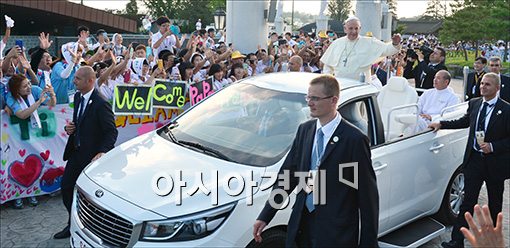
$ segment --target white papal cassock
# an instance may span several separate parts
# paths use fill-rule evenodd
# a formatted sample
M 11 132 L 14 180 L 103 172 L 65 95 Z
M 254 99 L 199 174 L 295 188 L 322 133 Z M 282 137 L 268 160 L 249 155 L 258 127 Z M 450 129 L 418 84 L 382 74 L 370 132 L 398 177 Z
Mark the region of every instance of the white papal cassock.
M 394 46 L 390 43 L 385 43 L 372 37 L 366 37 L 360 36 L 357 40 L 352 41 L 345 36 L 334 41 L 328 48 L 321 58 L 321 62 L 324 63 L 323 73 L 328 74 L 333 74 L 337 77 L 344 77 L 351 78 L 358 81 L 362 72 L 365 74 L 365 82 L 369 82 L 371 74 L 370 73 L 370 67 L 373 63 L 378 62 L 384 57 L 396 54 L 400 48 L 399 46 Z

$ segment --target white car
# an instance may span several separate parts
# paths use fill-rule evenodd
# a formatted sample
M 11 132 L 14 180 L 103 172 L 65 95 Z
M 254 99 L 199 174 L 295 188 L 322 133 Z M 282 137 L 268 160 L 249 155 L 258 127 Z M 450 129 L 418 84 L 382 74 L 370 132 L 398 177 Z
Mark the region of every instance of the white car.
M 308 73 L 276 73 L 246 79 L 215 93 L 179 116 L 175 121 L 164 127 L 133 139 L 117 147 L 87 167 L 80 176 L 77 182 L 71 216 L 71 246 L 76 247 L 125 246 L 148 247 L 179 247 L 202 246 L 240 247 L 253 246 L 252 226 L 270 194 L 270 186 L 276 179 L 269 176 L 278 172 L 291 145 L 299 124 L 310 119 L 305 99 L 309 82 L 319 75 Z M 437 219 L 446 224 L 451 223 L 458 212 L 463 195 L 463 174 L 459 172 L 468 135 L 467 130 L 441 130 L 436 133 L 427 130 L 407 136 L 404 131 L 418 117 L 405 109 L 413 109 L 414 103 L 391 107 L 407 98 L 416 103 L 414 93 L 409 92 L 407 81 L 392 80 L 379 92 L 374 86 L 339 78 L 341 88 L 339 110 L 343 118 L 360 128 L 370 138 L 373 167 L 376 173 L 380 200 L 379 229 L 380 245 L 417 246 L 444 232 L 445 227 Z M 263 246 L 280 246 L 284 244 L 286 226 L 294 197 L 291 193 L 289 206 L 278 212 L 263 234 Z M 465 112 L 468 104 L 460 104 L 436 119 L 459 117 Z

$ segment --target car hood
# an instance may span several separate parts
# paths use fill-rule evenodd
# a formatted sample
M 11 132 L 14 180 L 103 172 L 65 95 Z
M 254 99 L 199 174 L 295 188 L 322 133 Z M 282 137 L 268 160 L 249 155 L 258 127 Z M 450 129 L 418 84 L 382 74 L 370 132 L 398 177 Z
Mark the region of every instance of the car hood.
M 192 213 L 212 208 L 216 188 L 218 206 L 242 199 L 257 192 L 259 187 L 253 186 L 253 193 L 249 192 L 248 181 L 256 182 L 259 186 L 266 168 L 243 165 L 222 160 L 178 145 L 161 137 L 154 131 L 131 140 L 115 148 L 96 161 L 90 164 L 83 172 L 86 176 L 106 190 L 140 207 L 167 217 L 173 217 Z M 170 194 L 163 196 L 156 194 L 153 188 L 154 181 L 160 175 L 169 175 L 173 181 L 173 188 Z M 227 182 L 232 175 L 241 175 L 245 182 L 240 184 L 245 186 L 243 192 L 234 196 L 235 192 L 227 192 L 224 188 L 228 189 Z M 207 196 L 201 189 L 193 193 L 193 189 L 200 185 L 200 173 L 201 171 L 203 186 L 212 192 Z M 230 189 L 235 190 L 240 182 L 234 178 L 230 182 Z M 181 181 L 186 183 L 179 194 L 178 179 L 181 172 Z M 169 180 L 159 180 L 160 189 L 164 189 Z M 177 205 L 180 194 L 182 200 L 181 205 Z M 217 184 L 213 179 L 217 173 Z

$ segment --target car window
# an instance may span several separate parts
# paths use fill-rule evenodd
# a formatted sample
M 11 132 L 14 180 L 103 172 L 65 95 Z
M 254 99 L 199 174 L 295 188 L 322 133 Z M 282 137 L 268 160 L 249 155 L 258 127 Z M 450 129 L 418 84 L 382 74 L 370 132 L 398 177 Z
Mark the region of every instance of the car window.
M 227 87 L 199 104 L 177 119 L 178 126 L 172 129 L 176 139 L 196 142 L 219 151 L 230 159 L 238 163 L 257 166 L 266 166 L 271 165 L 282 159 L 289 149 L 299 125 L 310 118 L 307 113 L 308 108 L 304 99 L 304 94 L 281 92 L 262 88 L 246 83 L 239 83 Z
M 376 143 L 374 139 L 375 135 L 375 130 L 373 126 L 372 116 L 373 116 L 371 105 L 371 100 L 370 96 L 365 98 L 357 99 L 344 104 L 340 107 L 339 111 L 343 119 L 347 120 L 349 122 L 361 130 L 371 141 L 371 145 L 375 145 Z

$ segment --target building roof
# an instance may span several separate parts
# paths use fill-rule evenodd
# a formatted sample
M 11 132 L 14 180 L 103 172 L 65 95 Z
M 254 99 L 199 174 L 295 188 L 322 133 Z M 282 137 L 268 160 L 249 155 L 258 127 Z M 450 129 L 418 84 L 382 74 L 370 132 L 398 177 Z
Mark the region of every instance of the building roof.
M 341 36 L 345 35 L 344 31 L 343 30 L 343 23 L 342 21 L 334 20 L 328 20 L 328 30 L 332 30 L 337 33 L 337 35 Z M 317 23 L 313 22 L 300 27 L 299 30 L 303 30 L 303 31 L 308 33 L 311 32 L 316 32 L 316 24 Z
M 76 28 L 80 25 L 86 25 L 91 31 L 91 33 L 100 28 L 105 29 L 110 32 L 135 33 L 138 29 L 136 21 L 101 10 L 92 8 L 82 5 L 64 0 L 0 0 L 0 9 L 1 15 L 7 14 L 15 20 L 15 27 L 12 32 L 15 34 L 36 34 L 42 31 L 60 35 L 76 35 Z
M 401 33 L 406 34 L 437 34 L 437 33 L 442 26 L 442 21 L 438 20 L 433 20 L 427 21 L 423 20 L 419 20 L 417 21 L 398 21 L 399 26 L 400 25 L 404 25 L 405 27 L 404 31 Z

